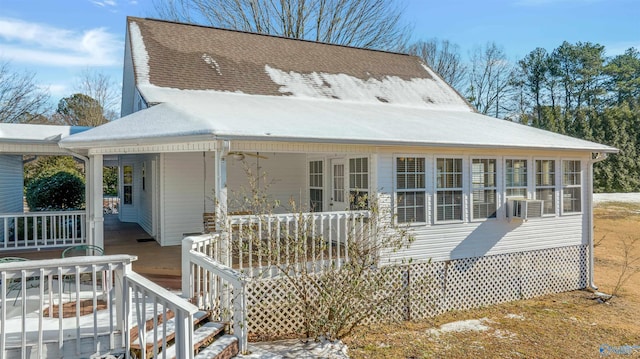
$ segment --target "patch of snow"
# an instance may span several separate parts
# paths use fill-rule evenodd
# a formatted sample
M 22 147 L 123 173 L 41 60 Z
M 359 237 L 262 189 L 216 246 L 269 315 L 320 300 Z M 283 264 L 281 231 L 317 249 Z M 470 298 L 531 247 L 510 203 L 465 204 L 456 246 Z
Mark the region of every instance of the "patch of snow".
M 218 75 L 222 75 L 219 64 L 217 62 L 215 59 L 206 53 L 202 55 L 202 60 L 203 58 L 204 62 L 208 64 L 211 68 L 215 70 Z
M 137 78 L 137 83 L 140 85 L 146 85 L 150 84 L 149 69 L 149 56 L 144 43 L 140 29 L 136 22 L 132 21 L 129 26 L 131 45 L 131 50 Z
M 136 143 L 165 143 L 169 137 L 173 142 L 197 140 L 183 136 L 205 136 L 200 140 L 209 140 L 217 138 L 256 140 L 332 143 L 449 146 L 493 148 L 501 147 L 516 148 L 573 149 L 607 151 L 610 147 L 466 111 L 456 111 L 433 109 L 423 107 L 310 98 L 296 98 L 285 96 L 263 96 L 201 90 L 183 90 L 164 88 L 152 85 L 142 85 L 138 88 L 149 102 L 159 104 L 62 141 L 62 147 L 72 147 L 73 143 L 91 147 L 118 146 L 117 141 L 132 141 Z
M 337 359 L 344 359 L 349 358 L 347 352 L 348 350 L 345 344 L 340 341 L 333 342 L 324 340 L 325 341 L 315 342 L 313 341 L 305 342 L 295 339 L 290 340 L 285 340 L 270 342 L 265 342 L 251 343 L 249 347 L 251 354 L 247 355 L 238 355 L 237 358 L 256 359 L 279 358 L 289 358 L 312 359 L 318 358 Z
M 514 314 L 509 313 L 511 314 L 504 315 L 506 316 L 504 318 L 510 319 L 525 320 L 527 319 L 522 315 Z
M 504 339 L 513 338 L 517 336 L 517 334 L 509 331 L 508 330 L 504 330 L 496 329 L 493 333 L 492 335 L 497 338 L 502 339 Z
M 481 331 L 486 331 L 492 328 L 484 324 L 492 322 L 487 318 L 483 318 L 477 319 L 466 320 L 448 323 L 442 325 L 437 329 L 432 328 L 427 331 L 427 333 L 438 336 L 443 333 L 456 332 Z
M 415 78 L 408 80 L 395 76 L 387 76 L 380 80 L 373 78 L 365 80 L 344 74 L 333 74 L 312 72 L 307 74 L 292 71 L 288 72 L 265 65 L 265 71 L 270 77 L 272 81 L 281 86 L 279 92 L 286 94 L 290 94 L 295 97 L 336 99 L 369 103 L 386 103 L 427 107 L 437 109 L 473 112 L 468 104 L 436 75 L 425 67 L 431 74 L 433 78 Z
M 640 203 L 640 193 L 636 192 L 637 193 L 593 193 L 593 203 L 614 202 L 639 203 Z

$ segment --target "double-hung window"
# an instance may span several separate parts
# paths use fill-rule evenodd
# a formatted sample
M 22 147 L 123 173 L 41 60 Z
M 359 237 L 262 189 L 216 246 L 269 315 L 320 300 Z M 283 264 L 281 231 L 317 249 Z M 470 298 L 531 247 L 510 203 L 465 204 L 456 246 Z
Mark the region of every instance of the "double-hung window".
M 133 205 L 133 175 L 134 169 L 133 165 L 123 165 L 123 205 Z
M 322 159 L 317 161 L 309 161 L 309 197 L 310 207 L 311 211 L 316 212 L 323 212 L 323 163 Z
M 563 162 L 562 199 L 563 213 L 576 213 L 581 212 L 581 169 L 581 161 L 577 160 L 564 160 Z
M 458 158 L 436 158 L 436 221 L 459 221 L 463 220 L 463 170 L 462 159 Z
M 396 160 L 396 169 L 397 223 L 418 222 L 426 222 L 425 189 L 425 158 L 415 157 L 398 157 Z
M 496 192 L 497 194 L 496 179 L 496 159 L 472 159 L 472 208 L 473 219 L 492 218 L 496 218 L 497 205 Z
M 349 161 L 349 182 L 350 208 L 353 210 L 368 208 L 369 177 L 368 162 L 368 158 L 365 157 L 361 158 L 351 158 Z
M 518 197 L 527 198 L 528 183 L 527 180 L 527 160 L 519 159 L 507 159 L 505 162 L 505 175 L 506 197 Z
M 535 160 L 535 198 L 539 200 L 543 200 L 543 214 L 555 214 L 555 183 L 556 185 L 555 176 L 555 160 Z

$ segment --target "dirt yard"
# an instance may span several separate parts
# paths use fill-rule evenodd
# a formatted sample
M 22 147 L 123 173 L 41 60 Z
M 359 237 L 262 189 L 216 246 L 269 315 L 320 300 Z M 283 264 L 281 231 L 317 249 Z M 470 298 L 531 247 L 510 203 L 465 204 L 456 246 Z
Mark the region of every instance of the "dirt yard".
M 595 211 L 595 282 L 601 292 L 612 293 L 623 271 L 626 255 L 628 265 L 624 276 L 631 276 L 618 291 L 618 295 L 605 303 L 595 300 L 595 295 L 587 291 L 575 291 L 467 311 L 450 312 L 426 321 L 366 328 L 362 328 L 344 341 L 348 345 L 351 358 L 591 358 L 613 357 L 628 358 L 640 358 L 640 238 L 640 204 L 606 202 L 598 205 Z

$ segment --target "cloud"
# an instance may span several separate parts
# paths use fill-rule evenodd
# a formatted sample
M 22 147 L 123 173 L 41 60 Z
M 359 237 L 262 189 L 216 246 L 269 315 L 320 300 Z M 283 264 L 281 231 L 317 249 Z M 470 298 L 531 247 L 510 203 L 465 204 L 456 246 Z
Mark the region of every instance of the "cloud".
M 118 65 L 121 60 L 122 42 L 116 34 L 109 33 L 103 28 L 95 28 L 80 32 L 54 27 L 48 25 L 23 21 L 18 19 L 0 18 L 0 57 L 9 59 L 13 62 L 47 65 L 52 66 L 109 66 Z
M 113 0 L 91 0 L 92 3 L 98 6 L 103 7 L 115 7 L 117 6 L 117 2 Z

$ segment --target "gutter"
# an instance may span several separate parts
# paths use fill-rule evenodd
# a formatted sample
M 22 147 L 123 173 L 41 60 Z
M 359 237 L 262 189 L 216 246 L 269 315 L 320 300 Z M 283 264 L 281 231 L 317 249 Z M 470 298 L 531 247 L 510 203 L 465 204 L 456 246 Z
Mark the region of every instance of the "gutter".
M 605 160 L 607 157 L 607 153 L 597 152 L 593 154 L 595 154 L 589 162 L 590 180 L 590 189 L 587 195 L 587 199 L 589 208 L 591 209 L 588 218 L 588 225 L 589 229 L 588 233 L 589 251 L 589 274 L 588 285 L 587 289 L 596 293 L 598 289 L 594 282 L 594 240 L 593 217 L 593 165 L 598 162 Z

